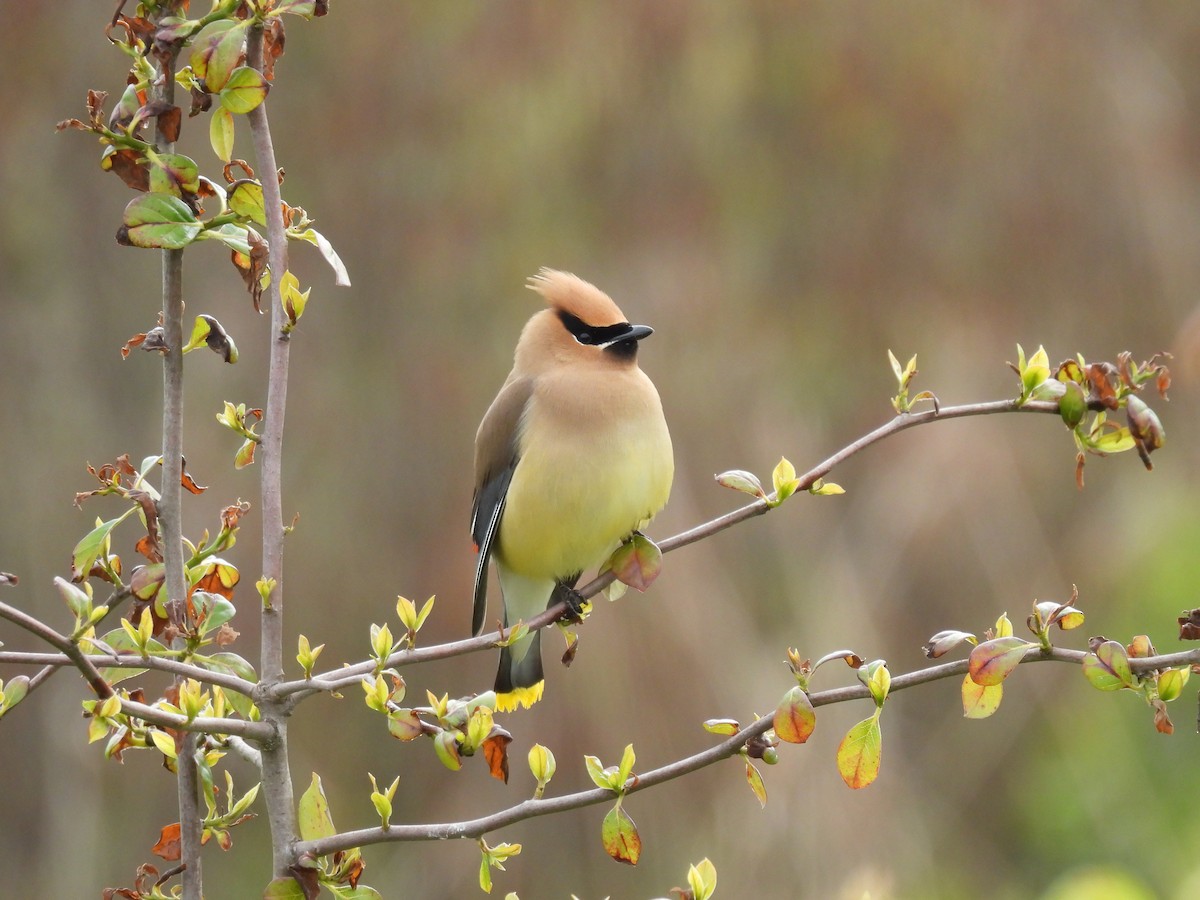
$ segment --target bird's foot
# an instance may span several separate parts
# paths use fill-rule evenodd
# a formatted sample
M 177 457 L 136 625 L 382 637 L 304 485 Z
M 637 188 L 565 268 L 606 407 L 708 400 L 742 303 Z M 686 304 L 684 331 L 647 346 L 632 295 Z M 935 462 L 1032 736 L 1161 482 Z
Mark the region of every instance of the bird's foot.
M 584 616 L 590 609 L 591 604 L 575 589 L 561 583 L 558 587 L 557 599 L 565 603 L 567 608 L 558 621 L 574 624 L 582 623 Z

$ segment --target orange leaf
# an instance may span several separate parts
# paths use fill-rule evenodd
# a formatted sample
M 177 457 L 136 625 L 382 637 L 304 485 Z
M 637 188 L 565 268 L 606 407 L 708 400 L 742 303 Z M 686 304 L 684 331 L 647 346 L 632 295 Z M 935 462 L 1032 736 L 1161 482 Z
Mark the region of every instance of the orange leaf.
M 151 848 L 151 852 L 163 859 L 169 861 L 178 861 L 180 857 L 180 823 L 176 822 L 163 827 L 159 841 Z

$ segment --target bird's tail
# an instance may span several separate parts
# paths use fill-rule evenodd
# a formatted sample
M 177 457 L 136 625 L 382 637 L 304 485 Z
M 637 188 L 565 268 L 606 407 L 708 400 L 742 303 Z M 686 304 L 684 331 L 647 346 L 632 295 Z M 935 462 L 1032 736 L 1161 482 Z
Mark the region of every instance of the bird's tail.
M 495 684 L 495 691 L 497 695 L 496 710 L 503 712 L 514 711 L 518 706 L 529 708 L 543 697 L 544 681 L 540 645 L 540 630 L 519 640 L 512 645 L 501 648 L 500 662 Z

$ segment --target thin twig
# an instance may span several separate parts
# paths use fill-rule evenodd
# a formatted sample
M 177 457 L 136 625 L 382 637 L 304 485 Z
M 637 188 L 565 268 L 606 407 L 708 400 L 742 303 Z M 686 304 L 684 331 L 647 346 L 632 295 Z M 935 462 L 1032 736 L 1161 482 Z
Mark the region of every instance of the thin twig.
M 506 809 L 478 818 L 451 823 L 416 825 L 392 825 L 387 828 L 369 828 L 345 832 L 318 839 L 298 842 L 297 853 L 324 856 L 338 851 L 383 842 L 412 842 L 463 838 L 476 839 L 500 828 L 528 819 L 613 801 L 614 793 L 608 789 L 597 788 L 548 798 L 526 800 Z M 635 776 L 625 788 L 628 795 L 678 778 L 738 754 L 749 740 L 760 736 L 773 727 L 773 716 L 767 716 L 757 720 L 725 740 L 697 753 Z M 889 694 L 929 682 L 964 675 L 968 669 L 968 660 L 962 659 L 936 665 L 892 677 Z M 1129 661 L 1136 672 L 1200 663 L 1200 649 Z M 858 684 L 809 693 L 809 698 L 814 707 L 870 698 L 870 691 L 863 685 Z M 1083 651 L 1053 648 L 1047 653 L 1034 645 L 1027 653 L 1021 663 L 1052 661 L 1079 664 L 1086 655 Z
M 84 654 L 85 658 L 99 668 L 132 668 L 157 670 L 193 679 L 252 697 L 257 688 L 256 684 L 236 676 L 209 670 L 197 665 L 157 656 L 143 657 L 127 652 L 115 657 L 101 654 Z M 0 664 L 29 665 L 44 665 L 48 670 L 76 665 L 66 654 L 59 654 L 36 652 L 0 651 Z M 44 669 L 35 678 L 44 676 Z
M 800 476 L 799 495 L 828 474 L 838 465 L 869 447 L 903 430 L 933 422 L 973 416 L 1018 412 L 1059 414 L 1057 403 L 1049 401 L 1032 401 L 1021 405 L 1017 400 L 1002 400 L 933 409 L 918 413 L 901 414 L 851 443 Z M 294 695 L 295 702 L 322 691 L 338 691 L 354 685 L 377 670 L 377 661 L 368 660 L 315 675 L 309 679 L 281 682 L 266 689 L 266 695 L 278 698 Z M 469 654 L 491 648 L 502 637 L 499 630 L 480 636 L 423 648 L 399 650 L 387 659 L 386 667 L 400 667 Z M 748 519 L 764 514 L 771 510 L 768 500 L 775 498 L 773 493 L 767 500 L 757 500 L 659 542 L 659 548 L 666 553 L 714 535 Z M 524 623 L 533 631 L 559 620 L 568 608 L 561 601 Z M 614 580 L 613 573 L 607 573 L 592 580 L 579 591 L 584 598 L 593 596 Z

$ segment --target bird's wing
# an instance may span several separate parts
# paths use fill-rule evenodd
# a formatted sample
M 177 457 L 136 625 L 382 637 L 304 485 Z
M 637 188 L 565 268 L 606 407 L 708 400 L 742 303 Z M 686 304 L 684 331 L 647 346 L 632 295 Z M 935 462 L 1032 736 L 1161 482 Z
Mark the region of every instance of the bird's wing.
M 483 630 L 486 605 L 488 564 L 498 534 L 510 482 L 519 458 L 518 441 L 522 416 L 533 390 L 533 379 L 519 378 L 507 383 L 493 402 L 480 425 L 476 440 L 475 465 L 475 487 L 471 531 L 478 554 L 474 586 L 472 633 L 478 634 Z

